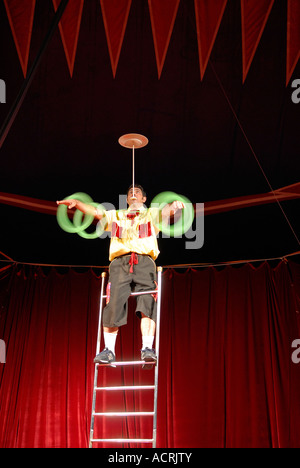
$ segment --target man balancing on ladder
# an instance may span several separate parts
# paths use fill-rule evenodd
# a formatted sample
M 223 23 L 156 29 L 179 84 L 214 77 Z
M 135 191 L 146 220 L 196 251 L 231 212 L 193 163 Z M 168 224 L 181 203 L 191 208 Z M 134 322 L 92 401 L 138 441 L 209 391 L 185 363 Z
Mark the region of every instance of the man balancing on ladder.
M 94 362 L 99 363 L 112 364 L 115 360 L 115 346 L 119 328 L 127 323 L 128 299 L 134 287 L 134 292 L 150 291 L 156 289 L 156 266 L 155 261 L 159 254 L 157 240 L 159 216 L 164 221 L 179 210 L 184 208 L 184 204 L 178 200 L 166 205 L 162 210 L 160 215 L 158 208 L 147 208 L 144 204 L 147 198 L 143 186 L 135 185 L 129 188 L 127 194 L 128 210 L 100 210 L 74 199 L 68 199 L 56 202 L 58 205 L 62 204 L 67 205 L 69 209 L 75 208 L 100 220 L 105 230 L 111 232 L 109 259 L 111 263 L 109 267 L 109 281 L 107 291 L 107 304 L 103 311 L 104 350 L 95 357 Z M 157 357 L 153 346 L 156 324 L 156 298 L 149 294 L 136 296 L 136 314 L 141 320 L 142 347 L 140 359 L 146 362 L 156 361 Z

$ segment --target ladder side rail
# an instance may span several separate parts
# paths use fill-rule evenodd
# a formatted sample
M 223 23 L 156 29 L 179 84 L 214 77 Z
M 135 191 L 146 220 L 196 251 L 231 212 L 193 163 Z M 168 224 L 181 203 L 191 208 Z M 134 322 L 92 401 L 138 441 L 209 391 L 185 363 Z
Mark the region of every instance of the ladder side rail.
M 89 448 L 92 448 L 93 440 L 94 429 L 96 400 L 97 393 L 96 389 L 98 380 L 98 366 L 95 364 L 93 393 L 92 406 L 91 422 L 90 429 Z M 101 289 L 99 309 L 98 327 L 97 340 L 96 351 L 96 355 L 99 353 L 101 341 L 102 314 L 103 306 L 104 287 L 106 275 L 105 271 L 101 274 L 102 280 L 101 285 Z
M 106 274 L 104 271 L 101 275 L 102 279 L 101 288 L 100 302 L 99 307 L 99 314 L 98 327 L 97 340 L 96 355 L 98 355 L 100 351 L 101 339 L 102 321 L 103 303 L 104 295 L 104 286 L 105 282 Z
M 153 430 L 153 442 L 152 447 L 156 449 L 157 429 L 157 412 L 158 390 L 158 381 L 159 359 L 160 333 L 160 328 L 161 306 L 161 300 L 162 278 L 162 267 L 158 267 L 157 272 L 158 272 L 157 299 L 157 310 L 156 331 L 155 346 L 157 358 L 157 362 L 155 368 L 155 379 L 154 402 L 154 407 Z

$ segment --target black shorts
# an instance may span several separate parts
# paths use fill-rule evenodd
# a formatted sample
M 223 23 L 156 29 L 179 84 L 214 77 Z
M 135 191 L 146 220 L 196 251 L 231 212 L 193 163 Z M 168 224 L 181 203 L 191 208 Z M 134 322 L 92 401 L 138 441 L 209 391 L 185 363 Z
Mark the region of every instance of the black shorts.
M 152 258 L 146 255 L 139 255 L 135 254 L 135 263 L 133 264 L 132 256 L 130 254 L 116 258 L 112 261 L 109 268 L 109 281 L 107 291 L 109 297 L 107 301 L 108 302 L 103 311 L 103 326 L 110 328 L 123 326 L 127 323 L 128 307 L 128 298 L 132 292 L 148 291 L 155 290 L 157 286 L 156 280 L 157 278 L 156 269 L 156 265 Z M 140 318 L 142 313 L 156 322 L 157 307 L 155 294 L 148 294 L 146 295 L 136 296 L 136 313 Z

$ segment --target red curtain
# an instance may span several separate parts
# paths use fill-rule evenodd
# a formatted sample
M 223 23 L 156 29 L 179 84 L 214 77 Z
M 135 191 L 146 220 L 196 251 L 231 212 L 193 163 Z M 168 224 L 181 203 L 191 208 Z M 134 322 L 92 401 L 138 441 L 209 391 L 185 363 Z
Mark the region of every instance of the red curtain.
M 293 341 L 300 338 L 299 308 L 300 286 L 300 266 L 295 263 L 280 262 L 277 266 L 265 263 L 255 267 L 248 264 L 241 267 L 211 268 L 184 271 L 169 269 L 163 273 L 163 283 L 158 415 L 158 447 L 300 447 L 300 364 L 294 364 L 291 358 Z M 100 278 L 91 270 L 82 271 L 14 266 L 0 271 L 0 298 L 1 302 L 0 335 L 7 345 L 6 364 L 0 364 L 0 447 L 88 447 L 93 378 L 93 360 L 96 344 Z M 151 422 L 145 418 L 137 420 L 128 417 L 128 421 L 98 421 L 95 428 L 95 437 L 151 437 Z M 99 396 L 97 410 L 151 410 L 152 392 L 142 394 L 130 392 Z M 128 325 L 121 330 L 116 349 L 118 359 L 139 358 L 141 343 L 138 320 L 133 316 L 134 300 L 131 299 Z M 100 371 L 101 385 L 150 383 L 153 371 L 110 369 Z

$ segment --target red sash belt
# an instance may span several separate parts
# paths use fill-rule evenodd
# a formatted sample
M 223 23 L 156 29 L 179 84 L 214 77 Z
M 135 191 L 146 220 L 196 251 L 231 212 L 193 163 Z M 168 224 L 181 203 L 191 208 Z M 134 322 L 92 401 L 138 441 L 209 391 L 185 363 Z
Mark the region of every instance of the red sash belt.
M 130 272 L 131 273 L 133 273 L 133 265 L 137 265 L 138 263 L 138 255 L 134 252 L 132 252 L 131 255 L 129 262 L 129 265 L 131 265 Z

